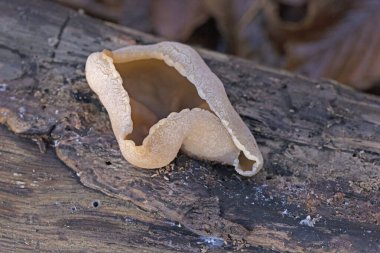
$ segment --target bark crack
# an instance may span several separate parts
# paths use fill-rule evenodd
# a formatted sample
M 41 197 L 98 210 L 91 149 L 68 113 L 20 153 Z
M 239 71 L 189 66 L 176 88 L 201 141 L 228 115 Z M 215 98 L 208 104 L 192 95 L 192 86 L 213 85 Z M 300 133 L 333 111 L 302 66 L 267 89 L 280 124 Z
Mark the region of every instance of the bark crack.
M 57 50 L 61 42 L 62 37 L 63 33 L 67 26 L 70 20 L 70 15 L 68 15 L 65 19 L 61 26 L 60 27 L 57 35 L 52 41 L 48 41 L 50 45 L 54 47 L 54 50 L 51 55 L 51 58 L 54 59 L 55 57 L 56 50 Z
M 70 18 L 70 16 L 68 15 L 61 26 L 58 33 L 57 38 L 57 42 L 54 47 L 56 49 L 58 48 L 61 42 L 61 40 L 63 33 L 69 22 Z

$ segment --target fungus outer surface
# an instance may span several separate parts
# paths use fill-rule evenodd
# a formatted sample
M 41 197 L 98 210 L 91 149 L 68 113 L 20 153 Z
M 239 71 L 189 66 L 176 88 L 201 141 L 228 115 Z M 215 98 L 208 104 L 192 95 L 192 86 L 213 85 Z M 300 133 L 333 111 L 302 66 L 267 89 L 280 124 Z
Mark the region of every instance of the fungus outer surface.
M 180 150 L 192 156 L 202 159 L 233 165 L 238 173 L 244 176 L 253 176 L 262 168 L 263 160 L 254 138 L 248 128 L 234 109 L 228 99 L 222 83 L 218 77 L 211 71 L 197 52 L 190 47 L 179 43 L 171 42 L 162 42 L 154 45 L 130 46 L 113 51 L 104 51 L 91 54 L 88 58 L 86 65 L 86 77 L 91 88 L 99 97 L 108 112 L 115 135 L 123 155 L 131 164 L 143 168 L 158 168 L 166 165 L 172 161 Z

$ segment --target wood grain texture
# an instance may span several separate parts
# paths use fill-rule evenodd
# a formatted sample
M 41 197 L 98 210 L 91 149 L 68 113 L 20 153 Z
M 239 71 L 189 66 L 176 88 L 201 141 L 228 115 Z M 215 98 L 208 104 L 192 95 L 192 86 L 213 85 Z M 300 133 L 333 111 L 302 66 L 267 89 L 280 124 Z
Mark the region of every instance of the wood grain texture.
M 0 84 L 0 122 L 6 125 L 14 132 L 35 140 L 42 151 L 48 150 L 27 164 L 20 154 L 34 148 L 34 157 L 38 146 L 2 130 L 1 152 L 15 158 L 12 162 L 2 157 L 1 171 L 1 201 L 8 203 L 7 212 L 1 213 L 0 225 L 9 229 L 2 236 L 2 247 L 27 250 L 24 245 L 14 244 L 23 236 L 13 238 L 8 235 L 27 233 L 33 241 L 43 240 L 54 245 L 57 239 L 50 236 L 62 230 L 69 231 L 68 242 L 59 243 L 64 250 L 89 251 L 91 243 L 99 243 L 98 251 L 107 252 L 126 250 L 173 251 L 197 251 L 201 249 L 219 252 L 230 250 L 276 252 L 288 251 L 293 252 L 376 252 L 380 250 L 380 164 L 380 100 L 325 80 L 317 81 L 252 65 L 250 62 L 210 52 L 200 51 L 203 58 L 224 83 L 231 102 L 255 136 L 264 156 L 264 170 L 253 178 L 245 179 L 234 173 L 232 167 L 212 164 L 195 160 L 180 154 L 172 164 L 158 171 L 150 171 L 134 168 L 122 158 L 112 132 L 106 111 L 87 85 L 83 71 L 86 58 L 91 52 L 106 48 L 113 49 L 132 44 L 145 44 L 156 42 L 155 38 L 121 27 L 92 19 L 46 1 L 13 0 L 0 2 Z M 62 195 L 48 188 L 49 184 L 31 191 L 28 198 L 11 192 L 20 190 L 12 173 L 29 174 L 23 189 L 33 189 L 29 186 L 33 179 L 33 165 L 48 175 L 61 172 L 63 180 L 56 179 L 54 186 L 66 193 Z M 19 219 L 25 212 L 18 212 L 17 202 L 30 203 L 33 198 L 33 211 L 41 222 L 35 221 L 41 227 L 54 217 L 54 226 L 48 226 L 51 232 L 44 236 L 29 232 L 30 226 L 27 220 Z M 52 217 L 56 207 L 49 203 L 55 198 L 61 198 L 58 202 L 71 203 L 81 200 L 84 214 L 77 219 L 68 211 L 69 203 Z M 128 213 L 134 219 L 143 220 L 147 228 L 161 226 L 148 241 L 141 240 L 150 234 L 149 229 L 124 229 Z M 87 212 L 93 198 L 109 204 L 106 219 L 101 211 Z M 299 224 L 308 215 L 316 219 L 314 228 Z M 70 227 L 75 227 L 75 233 L 65 227 L 64 219 L 69 219 Z M 76 173 L 72 173 L 56 160 L 59 159 Z M 103 222 L 108 229 L 99 229 L 98 222 Z M 76 178 L 84 185 L 97 191 L 82 187 Z M 22 172 L 12 171 L 16 165 Z M 74 235 L 80 237 L 75 244 Z M 18 147 L 12 149 L 8 143 Z M 115 198 L 102 195 L 99 191 Z M 137 209 L 130 201 L 143 210 Z M 12 221 L 12 214 L 17 215 Z
M 181 227 L 173 221 L 165 219 L 156 214 L 143 211 L 129 202 L 112 198 L 83 186 L 79 183 L 76 175 L 68 169 L 56 156 L 50 147 L 44 155 L 40 152 L 38 146 L 31 140 L 15 136 L 3 126 L 0 129 L 0 237 L 0 252 L 151 252 L 153 248 L 155 252 L 198 252 L 202 245 L 208 245 L 205 240 Z

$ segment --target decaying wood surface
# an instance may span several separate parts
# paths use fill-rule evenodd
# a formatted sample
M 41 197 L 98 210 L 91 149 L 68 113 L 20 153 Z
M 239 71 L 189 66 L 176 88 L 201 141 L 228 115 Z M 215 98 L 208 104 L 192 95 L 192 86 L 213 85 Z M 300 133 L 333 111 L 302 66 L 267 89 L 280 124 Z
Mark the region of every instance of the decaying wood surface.
M 31 140 L 19 137 L 11 133 L 3 125 L 0 129 L 0 157 L 1 161 L 0 168 L 0 252 L 141 252 L 149 252 L 153 251 L 162 252 L 191 251 L 191 244 L 194 248 L 207 246 L 206 239 L 188 231 L 172 221 L 162 218 L 156 214 L 143 211 L 129 202 L 110 197 L 82 186 L 78 181 L 76 175 L 69 170 L 59 160 L 50 147 L 44 155 L 40 152 L 38 146 Z
M 75 252 L 174 251 L 186 252 L 213 251 L 218 252 L 231 250 L 273 252 L 378 252 L 380 248 L 380 99 L 356 92 L 330 81 L 315 81 L 286 73 L 253 66 L 250 62 L 202 50 L 201 54 L 211 68 L 222 80 L 232 103 L 256 137 L 265 159 L 264 170 L 254 177 L 248 179 L 238 176 L 231 167 L 199 161 L 180 154 L 172 164 L 155 172 L 134 168 L 122 158 L 112 132 L 107 114 L 97 98 L 87 85 L 83 71 L 86 58 L 91 52 L 106 48 L 113 49 L 132 44 L 146 44 L 158 41 L 152 37 L 118 26 L 95 20 L 47 1 L 12 0 L 0 2 L 0 121 L 19 137 L 0 127 L 0 251 L 71 251 Z M 309 214 L 311 218 L 307 227 L 305 219 Z

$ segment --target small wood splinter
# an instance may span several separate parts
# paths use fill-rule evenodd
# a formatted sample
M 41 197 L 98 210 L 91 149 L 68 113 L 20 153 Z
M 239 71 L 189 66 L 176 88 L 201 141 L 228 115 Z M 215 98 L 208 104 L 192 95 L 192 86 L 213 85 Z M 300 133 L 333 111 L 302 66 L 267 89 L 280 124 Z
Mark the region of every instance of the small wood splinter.
M 235 171 L 244 176 L 253 176 L 262 168 L 263 159 L 252 134 L 232 106 L 227 96 L 221 81 L 209 68 L 195 50 L 188 46 L 173 42 L 163 42 L 153 45 L 143 45 L 130 46 L 113 51 L 106 51 L 93 53 L 88 57 L 86 65 L 86 78 L 91 88 L 98 96 L 108 112 L 112 125 L 113 130 L 123 155 L 127 161 L 138 167 L 150 169 L 163 167 L 171 162 L 180 150 L 191 156 L 201 159 L 214 161 L 235 166 Z

